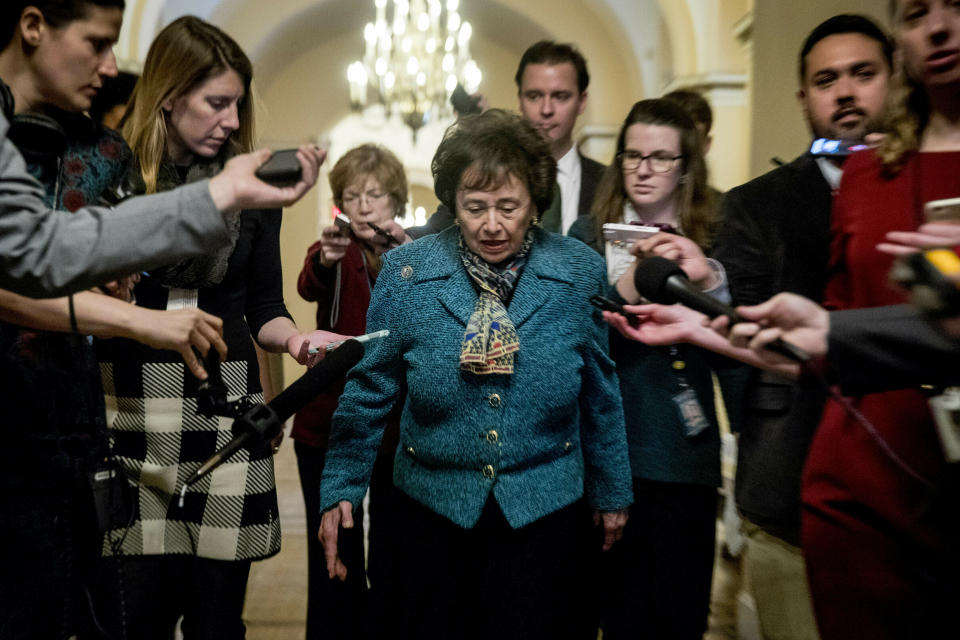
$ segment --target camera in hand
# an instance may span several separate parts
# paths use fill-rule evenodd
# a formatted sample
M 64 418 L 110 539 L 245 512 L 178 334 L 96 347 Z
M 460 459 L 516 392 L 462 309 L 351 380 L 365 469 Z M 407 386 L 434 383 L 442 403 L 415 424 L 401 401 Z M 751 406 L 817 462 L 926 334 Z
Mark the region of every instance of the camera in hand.
M 262 181 L 275 186 L 290 186 L 300 181 L 302 173 L 301 165 L 296 155 L 297 148 L 277 151 L 262 165 L 255 172 L 255 176 Z

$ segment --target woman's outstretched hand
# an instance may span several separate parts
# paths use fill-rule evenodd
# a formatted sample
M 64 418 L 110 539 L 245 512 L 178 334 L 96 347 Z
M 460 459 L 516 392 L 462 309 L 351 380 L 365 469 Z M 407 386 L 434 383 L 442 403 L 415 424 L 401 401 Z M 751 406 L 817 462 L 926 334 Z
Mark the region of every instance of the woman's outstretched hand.
M 294 335 L 287 339 L 287 352 L 300 364 L 312 368 L 326 356 L 326 345 L 346 340 L 352 337 L 322 330 L 315 331 Z

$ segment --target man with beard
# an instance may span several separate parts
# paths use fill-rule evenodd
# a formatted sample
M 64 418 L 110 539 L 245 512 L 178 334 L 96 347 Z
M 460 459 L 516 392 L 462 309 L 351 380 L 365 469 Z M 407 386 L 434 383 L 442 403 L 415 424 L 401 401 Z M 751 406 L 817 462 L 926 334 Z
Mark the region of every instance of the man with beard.
M 737 505 L 743 516 L 747 542 L 746 571 L 757 606 L 762 631 L 765 638 L 814 639 L 817 635 L 799 542 L 800 534 L 800 481 L 805 458 L 824 403 L 824 390 L 793 383 L 775 374 L 751 370 L 741 404 L 731 397 L 731 415 L 741 415 L 736 490 Z M 728 192 L 721 207 L 721 223 L 714 253 L 726 269 L 734 305 L 757 305 L 781 291 L 795 292 L 817 301 L 822 298 L 829 256 L 831 199 L 842 175 L 842 159 L 815 156 L 806 152 L 793 161 Z M 882 30 L 867 18 L 853 15 L 837 15 L 820 24 L 807 36 L 799 56 L 800 87 L 797 96 L 814 137 L 860 141 L 877 128 L 891 71 L 892 45 Z

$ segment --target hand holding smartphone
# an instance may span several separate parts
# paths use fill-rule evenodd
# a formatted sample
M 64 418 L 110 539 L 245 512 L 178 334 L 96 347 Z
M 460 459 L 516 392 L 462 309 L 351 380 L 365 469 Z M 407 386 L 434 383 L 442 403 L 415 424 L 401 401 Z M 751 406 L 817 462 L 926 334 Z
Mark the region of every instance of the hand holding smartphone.
M 637 315 L 627 311 L 619 304 L 603 296 L 597 294 L 590 297 L 590 303 L 601 310 L 617 313 L 623 316 L 632 322 L 637 319 Z
M 275 186 L 288 186 L 293 185 L 300 181 L 302 174 L 302 168 L 296 155 L 298 150 L 294 148 L 274 152 L 268 160 L 256 170 L 254 175 L 262 181 Z

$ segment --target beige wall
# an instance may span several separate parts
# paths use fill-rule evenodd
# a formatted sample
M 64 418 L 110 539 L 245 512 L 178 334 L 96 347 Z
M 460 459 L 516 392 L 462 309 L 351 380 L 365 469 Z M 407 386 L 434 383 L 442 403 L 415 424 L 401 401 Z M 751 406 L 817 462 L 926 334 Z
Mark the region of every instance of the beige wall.
M 878 19 L 883 26 L 888 24 L 885 13 L 887 3 L 880 0 L 755 0 L 753 26 L 752 98 L 751 103 L 750 178 L 771 170 L 771 157 L 789 160 L 800 154 L 809 144 L 811 137 L 795 97 L 798 86 L 797 56 L 806 36 L 816 25 L 833 15 L 841 13 L 860 13 Z

